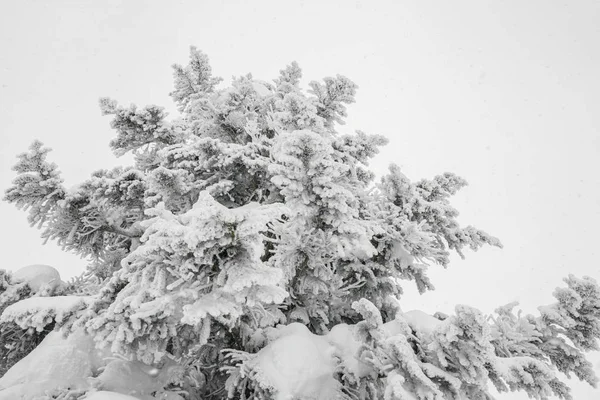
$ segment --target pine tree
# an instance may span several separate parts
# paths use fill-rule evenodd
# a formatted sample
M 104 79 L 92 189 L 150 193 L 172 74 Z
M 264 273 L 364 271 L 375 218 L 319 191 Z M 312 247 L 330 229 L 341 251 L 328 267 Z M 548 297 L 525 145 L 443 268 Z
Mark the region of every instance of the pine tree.
M 378 135 L 338 133 L 358 86 L 342 75 L 310 83 L 307 93 L 300 88 L 301 69 L 293 62 L 271 83 L 256 80 L 250 75 L 235 78 L 229 88 L 219 88 L 205 54 L 192 47 L 188 66 L 175 65 L 173 98 L 180 114 L 171 120 L 161 106 L 124 107 L 109 98 L 100 99 L 101 113 L 111 116 L 116 138 L 109 143 L 116 156 L 133 153 L 134 165 L 94 172 L 90 178 L 71 189 L 65 188 L 56 165 L 47 161 L 48 149 L 36 141 L 14 166 L 17 176 L 4 199 L 27 211 L 30 223 L 41 229 L 42 237 L 89 260 L 86 272 L 72 282 L 44 290 L 0 272 L 0 331 L 11 352 L 0 353 L 4 370 L 33 349 L 18 332 L 38 333 L 35 345 L 53 329 L 72 339 L 73 347 L 88 337 L 113 356 L 86 370 L 88 380 L 45 382 L 44 391 L 29 397 L 71 399 L 121 393 L 141 399 L 384 399 L 389 400 L 490 399 L 489 381 L 500 391 L 523 390 L 535 399 L 572 398 L 557 372 L 574 375 L 595 386 L 597 379 L 583 352 L 597 350 L 600 333 L 600 288 L 592 278 L 567 277 L 567 288 L 556 289 L 557 303 L 540 308 L 540 316 L 514 314 L 514 303 L 487 317 L 474 308 L 458 305 L 453 316 L 401 311 L 402 281 L 413 281 L 421 293 L 435 288 L 426 273 L 429 265 L 449 266 L 450 253 L 501 245 L 499 240 L 472 226 L 461 227 L 449 199 L 467 183 L 451 172 L 412 183 L 395 164 L 378 182 L 367 164 L 388 140 Z

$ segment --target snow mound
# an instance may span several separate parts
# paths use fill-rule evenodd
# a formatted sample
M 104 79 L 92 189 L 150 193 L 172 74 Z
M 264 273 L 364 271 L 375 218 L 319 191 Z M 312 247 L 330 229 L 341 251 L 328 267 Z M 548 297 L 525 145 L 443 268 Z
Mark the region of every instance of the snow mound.
M 39 331 L 43 330 L 45 326 L 54 321 L 61 323 L 67 318 L 75 312 L 86 307 L 93 298 L 89 296 L 57 296 L 53 297 L 33 297 L 22 300 L 7 307 L 0 317 L 0 323 L 13 322 L 17 324 L 24 329 L 32 327 Z
M 44 289 L 54 290 L 66 284 L 61 280 L 59 272 L 54 267 L 46 265 L 36 264 L 23 267 L 19 269 L 12 274 L 14 280 L 20 282 L 25 282 L 29 285 L 33 292 L 38 292 Z
M 55 332 L 50 333 L 33 351 L 8 370 L 0 380 L 0 400 L 29 399 L 42 395 L 47 391 L 63 387 L 69 387 L 73 389 L 89 387 L 87 378 L 97 373 L 99 369 L 105 365 L 104 358 L 108 356 L 107 352 L 96 349 L 93 338 L 81 332 L 73 333 L 65 339 L 61 332 Z
M 339 384 L 333 375 L 336 368 L 335 349 L 323 336 L 314 335 L 304 326 L 298 323 L 294 323 L 285 327 L 278 338 L 257 353 L 256 357 L 248 361 L 247 365 L 255 374 L 255 379 L 261 387 L 272 390 L 275 395 L 274 400 L 284 400 L 296 398 L 303 398 L 319 400 L 327 400 L 336 398 L 339 391 Z
M 403 314 L 404 319 L 407 321 L 411 328 L 415 330 L 418 335 L 430 335 L 443 321 L 440 320 L 422 311 L 418 310 L 413 310 L 407 312 Z
M 164 387 L 175 375 L 181 373 L 181 367 L 175 362 L 166 363 L 162 368 L 155 368 L 136 361 L 129 361 L 117 358 L 107 349 L 97 349 L 93 337 L 80 331 L 73 333 L 66 338 L 58 331 L 50 333 L 32 352 L 12 367 L 0 380 L 0 400 L 34 399 L 54 390 L 68 387 L 73 390 L 101 390 L 90 392 L 81 399 L 92 400 L 184 400 L 176 393 L 162 391 Z

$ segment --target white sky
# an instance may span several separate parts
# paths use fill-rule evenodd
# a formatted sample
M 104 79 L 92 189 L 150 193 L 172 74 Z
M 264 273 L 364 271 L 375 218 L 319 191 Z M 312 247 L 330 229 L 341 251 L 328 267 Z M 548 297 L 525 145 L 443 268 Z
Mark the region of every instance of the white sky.
M 415 180 L 450 170 L 471 182 L 454 200 L 464 225 L 472 224 L 502 239 L 505 249 L 486 248 L 462 261 L 458 257 L 446 272 L 433 267 L 431 275 L 438 290 L 420 297 L 410 290 L 404 301 L 404 309 L 419 308 L 429 312 L 450 311 L 455 303 L 472 304 L 485 312 L 518 299 L 526 312 L 535 312 L 535 306 L 552 301 L 551 292 L 568 273 L 600 277 L 597 243 L 600 220 L 600 112 L 600 1 L 516 1 L 269 1 L 54 1 L 4 1 L 0 14 L 0 187 L 5 190 L 14 176 L 10 168 L 35 137 L 54 149 L 50 158 L 58 163 L 69 186 L 86 178 L 94 170 L 129 161 L 115 159 L 106 145 L 114 135 L 98 108 L 97 98 L 108 95 L 123 104 L 160 104 L 175 112 L 168 94 L 171 89 L 171 63 L 186 63 L 190 44 L 209 54 L 215 74 L 227 78 L 252 72 L 256 79 L 272 80 L 285 65 L 296 59 L 304 71 L 303 85 L 340 72 L 361 86 L 344 131 L 358 129 L 387 136 L 392 141 L 372 166 L 383 173 L 391 161 L 400 165 L 407 176 Z M 83 270 L 84 262 L 50 244 L 42 247 L 38 232 L 28 227 L 24 214 L 7 204 L 0 204 L 0 218 L 6 227 L 0 231 L 0 249 L 4 256 L 0 268 L 14 269 L 33 263 L 54 264 L 67 278 Z M 600 398 L 600 392 L 572 381 L 575 400 Z M 498 399 L 525 399 L 526 395 L 504 395 Z

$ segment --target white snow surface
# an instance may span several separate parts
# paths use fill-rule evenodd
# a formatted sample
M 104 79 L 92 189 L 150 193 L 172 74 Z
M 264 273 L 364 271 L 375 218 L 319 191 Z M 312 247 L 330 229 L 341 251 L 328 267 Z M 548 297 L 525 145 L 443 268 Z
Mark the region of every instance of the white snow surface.
M 393 243 L 392 250 L 392 257 L 400 261 L 401 267 L 405 268 L 413 264 L 415 260 L 413 256 L 409 253 L 401 243 L 397 241 Z
M 326 337 L 329 342 L 336 350 L 335 355 L 340 358 L 341 365 L 349 372 L 358 378 L 369 375 L 372 371 L 371 367 L 359 360 L 358 353 L 361 345 L 360 341 L 356 339 L 354 332 L 356 326 L 345 324 L 338 324 L 332 328 Z
M 32 352 L 17 363 L 0 379 L 0 400 L 25 400 L 34 399 L 45 394 L 45 392 L 68 387 L 72 389 L 90 390 L 101 389 L 89 393 L 84 399 L 101 400 L 155 400 L 184 400 L 176 393 L 161 392 L 164 387 L 180 367 L 174 362 L 168 363 L 161 370 L 136 361 L 130 361 L 117 358 L 107 349 L 97 349 L 92 337 L 82 332 L 74 332 L 65 339 L 61 332 L 53 331 Z M 150 394 L 157 392 L 156 398 Z
M 184 398 L 175 393 L 162 393 L 156 397 L 143 395 L 139 396 L 132 396 L 110 391 L 106 391 L 97 391 L 88 393 L 87 396 L 82 398 L 81 400 L 147 400 L 184 400 Z
M 274 400 L 286 400 L 296 398 L 308 398 L 317 400 L 328 400 L 334 398 L 339 390 L 339 383 L 335 380 L 333 373 L 336 367 L 336 362 L 333 356 L 335 349 L 325 337 L 312 334 L 303 324 L 293 323 L 281 329 L 281 336 L 257 353 L 257 356 L 248 362 L 248 366 L 256 373 L 256 379 L 262 387 L 274 389 L 275 395 Z
M 403 313 L 403 316 L 410 326 L 416 331 L 418 335 L 430 335 L 443 321 L 440 320 L 422 311 L 418 310 L 414 310 Z
M 272 93 L 268 88 L 263 82 L 254 80 L 252 83 L 252 86 L 259 96 L 264 97 L 271 95 Z
M 110 361 L 98 377 L 92 379 L 97 382 L 94 386 L 106 390 L 127 395 L 136 396 L 143 399 L 150 398 L 155 399 L 150 394 L 157 392 L 156 398 L 163 399 L 178 399 L 177 395 L 173 393 L 166 393 L 162 392 L 163 388 L 167 385 L 170 380 L 173 373 L 181 372 L 181 367 L 174 362 L 169 363 L 161 369 L 150 366 L 138 361 L 131 361 L 117 358 Z
M 77 310 L 85 308 L 89 302 L 93 299 L 91 296 L 56 296 L 54 297 L 33 297 L 22 300 L 7 307 L 0 316 L 0 323 L 7 322 L 15 322 L 22 328 L 34 327 L 40 332 L 52 319 L 59 323 L 67 317 Z
M 53 290 L 65 284 L 61 279 L 58 270 L 51 266 L 39 264 L 32 265 L 26 266 L 15 271 L 12 275 L 13 279 L 19 282 L 25 282 L 29 285 L 33 292 L 38 292 L 43 289 L 49 289 Z
M 93 338 L 81 332 L 73 333 L 65 339 L 61 332 L 54 331 L 50 333 L 32 352 L 17 363 L 0 378 L 0 400 L 30 399 L 42 395 L 46 391 L 52 390 L 60 387 L 85 388 L 89 386 L 87 378 L 97 373 L 99 369 L 105 365 L 105 359 L 108 355 L 106 351 L 96 350 Z
M 104 391 L 98 391 L 89 394 L 82 399 L 87 400 L 139 400 L 138 398 L 114 392 Z

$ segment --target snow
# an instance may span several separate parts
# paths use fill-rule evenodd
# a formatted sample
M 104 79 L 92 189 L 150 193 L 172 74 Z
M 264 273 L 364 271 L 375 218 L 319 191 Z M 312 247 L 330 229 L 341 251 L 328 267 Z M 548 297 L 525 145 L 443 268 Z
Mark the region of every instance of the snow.
M 0 400 L 9 400 L 24 399 L 23 394 L 26 390 L 27 388 L 27 384 L 19 384 L 4 390 L 0 387 Z
M 357 358 L 362 344 L 355 335 L 356 325 L 340 324 L 335 326 L 325 335 L 321 336 L 313 334 L 301 323 L 293 323 L 286 326 L 271 329 L 266 331 L 269 344 L 257 353 L 256 357 L 246 364 L 255 374 L 255 378 L 263 388 L 268 388 L 274 391 L 276 400 L 296 398 L 308 398 L 316 400 L 328 400 L 335 397 L 340 388 L 334 376 L 339 370 L 352 375 L 357 379 L 367 376 L 373 372 L 372 368 Z M 420 311 L 411 311 L 405 315 L 410 324 L 421 332 L 431 332 L 440 321 Z M 404 332 L 409 328 L 403 320 L 395 320 L 382 325 L 382 330 L 386 336 L 391 337 Z M 401 385 L 394 389 L 400 394 Z M 406 393 L 402 392 L 407 399 L 412 399 Z
M 53 320 L 60 323 L 75 312 L 86 307 L 88 303 L 93 299 L 89 296 L 57 296 L 53 297 L 33 297 L 22 300 L 7 307 L 0 316 L 0 323 L 10 322 L 14 322 L 24 329 L 34 326 L 39 332 Z
M 81 332 L 74 333 L 65 339 L 60 331 L 50 333 L 32 352 L 17 363 L 0 378 L 0 400 L 11 400 L 21 398 L 29 399 L 42 395 L 46 391 L 61 387 L 81 388 L 88 387 L 87 378 L 97 373 L 105 363 L 104 359 L 108 356 L 107 352 L 96 349 L 93 339 L 89 336 Z
M 174 362 L 168 361 L 161 369 L 150 366 L 138 361 L 132 361 L 121 359 L 112 359 L 106 366 L 102 372 L 97 378 L 93 378 L 95 387 L 126 395 L 136 396 L 140 398 L 150 397 L 154 393 L 158 393 L 156 398 L 163 399 L 176 399 L 175 394 L 169 394 L 162 392 L 164 388 L 170 381 L 172 374 L 180 372 L 181 367 Z
M 414 258 L 405 248 L 400 242 L 397 241 L 392 244 L 392 257 L 400 262 L 400 266 L 402 269 L 406 268 L 414 263 Z
M 326 337 L 330 344 L 336 348 L 336 356 L 340 358 L 340 363 L 345 369 L 347 371 L 358 378 L 369 375 L 372 371 L 371 367 L 360 361 L 357 355 L 362 343 L 356 339 L 354 332 L 355 330 L 355 325 L 339 324 L 332 328 Z
M 38 292 L 43 289 L 48 289 L 53 290 L 65 284 L 61 279 L 58 270 L 51 266 L 39 264 L 35 264 L 20 268 L 12 274 L 13 279 L 18 282 L 25 282 L 29 285 L 33 292 Z
M 134 397 L 126 395 L 119 393 L 107 391 L 98 391 L 90 393 L 85 397 L 81 398 L 81 400 L 133 400 L 148 399 L 171 400 L 183 400 L 183 398 L 177 394 L 173 393 L 164 393 L 156 397 L 146 396 L 138 397 Z
M 256 357 L 247 363 L 247 367 L 256 374 L 255 378 L 262 387 L 273 390 L 276 400 L 299 398 L 308 398 L 316 400 L 327 400 L 335 398 L 340 389 L 339 384 L 334 377 L 335 373 L 341 370 L 352 375 L 357 379 L 367 376 L 373 372 L 372 368 L 358 359 L 358 354 L 362 344 L 355 336 L 356 325 L 340 324 L 333 327 L 328 334 L 322 336 L 313 334 L 301 323 L 293 323 L 286 326 L 282 326 L 265 331 L 270 344 L 257 353 Z M 420 332 L 431 332 L 440 321 L 420 311 L 412 311 L 405 314 L 406 320 Z M 395 320 L 382 325 L 382 330 L 386 336 L 391 337 L 404 332 L 408 329 L 405 321 Z M 409 399 L 413 399 L 406 392 L 402 391 L 402 395 Z M 395 391 L 400 394 L 401 386 L 396 386 Z
M 186 305 L 183 306 L 183 312 L 182 323 L 193 325 L 200 323 L 208 315 L 215 317 L 220 317 L 226 315 L 236 318 L 241 314 L 241 307 L 232 298 L 232 296 L 220 290 L 215 290 L 213 292 L 203 296 L 192 304 Z
M 105 391 L 98 391 L 87 395 L 81 400 L 140 400 L 136 397 L 131 396 L 113 392 Z
M 386 381 L 387 384 L 385 390 L 384 396 L 384 400 L 393 400 L 397 399 L 406 400 L 418 400 L 418 398 L 413 394 L 406 391 L 403 385 L 405 383 L 405 379 L 395 371 L 391 371 L 391 373 L 387 376 Z
M 403 334 L 403 335 L 407 333 L 407 322 L 397 319 L 391 321 L 387 322 L 382 325 L 382 329 L 388 337 L 393 336 L 399 334 Z
M 418 335 L 430 335 L 443 321 L 440 320 L 422 311 L 418 310 L 413 310 L 404 313 L 403 317 L 414 330 L 417 331 Z
M 92 388 L 101 389 L 101 391 L 90 392 L 84 399 L 101 400 L 149 400 L 153 399 L 170 400 L 182 400 L 183 398 L 175 393 L 161 392 L 174 374 L 178 374 L 181 367 L 174 362 L 168 362 L 161 370 L 137 361 L 130 361 L 114 357 L 107 349 L 98 350 L 92 337 L 82 332 L 73 333 L 65 339 L 60 331 L 50 333 L 31 353 L 16 364 L 0 379 L 0 400 L 31 399 L 56 389 L 69 387 L 73 390 L 88 390 Z M 150 395 L 156 392 L 156 397 Z
M 301 323 L 294 323 L 266 331 L 270 344 L 258 352 L 256 357 L 246 364 L 256 375 L 256 379 L 263 388 L 269 388 L 274 391 L 276 400 L 296 398 L 308 398 L 318 400 L 327 400 L 335 398 L 340 389 L 339 384 L 333 376 L 341 369 L 358 379 L 367 376 L 373 372 L 371 367 L 358 359 L 358 353 L 362 344 L 355 336 L 355 325 L 341 324 L 334 326 L 328 334 L 321 336 L 313 334 Z M 386 335 L 391 336 L 401 332 L 402 322 L 395 323 L 391 321 L 382 327 Z
M 259 96 L 264 97 L 268 96 L 272 94 L 265 84 L 259 81 L 253 81 L 252 84 L 253 89 L 254 89 Z
M 279 338 L 257 353 L 256 357 L 249 361 L 248 365 L 255 374 L 255 379 L 262 387 L 273 389 L 275 393 L 274 400 L 286 400 L 294 398 L 308 398 L 318 400 L 328 400 L 335 397 L 339 390 L 339 384 L 333 375 L 336 368 L 336 362 L 333 356 L 335 349 L 324 337 L 312 334 L 303 324 L 293 323 L 283 329 Z

